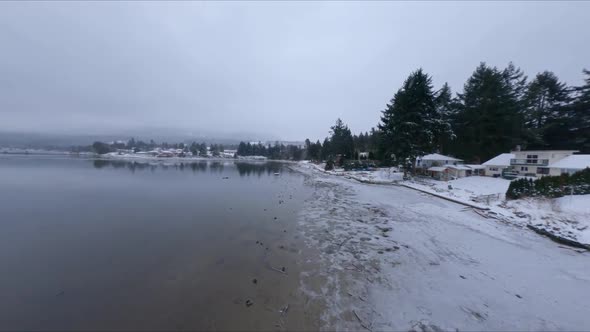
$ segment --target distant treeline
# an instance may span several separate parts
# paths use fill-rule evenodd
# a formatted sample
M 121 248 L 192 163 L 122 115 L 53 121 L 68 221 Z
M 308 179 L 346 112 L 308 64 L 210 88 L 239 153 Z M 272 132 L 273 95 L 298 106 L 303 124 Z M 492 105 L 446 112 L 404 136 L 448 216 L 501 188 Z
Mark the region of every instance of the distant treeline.
M 462 92 L 453 96 L 450 86 L 446 83 L 439 89 L 434 89 L 431 77 L 420 68 L 409 75 L 382 112 L 379 124 L 368 133 L 353 135 L 339 118 L 331 130 L 330 135 L 322 142 L 308 144 L 309 156 L 313 159 L 334 159 L 338 155 L 348 159 L 356 158 L 358 152 L 369 152 L 372 158 L 385 163 L 400 163 L 414 159 L 420 155 L 435 152 L 453 155 L 468 161 L 483 162 L 501 153 L 510 151 L 518 145 L 528 149 L 574 149 L 590 154 L 590 71 L 583 70 L 585 84 L 581 86 L 569 86 L 559 80 L 555 74 L 549 71 L 538 73 L 530 80 L 522 71 L 511 63 L 504 70 L 481 63 L 464 85 Z
M 226 149 L 236 149 L 238 146 L 232 145 L 225 146 L 221 144 L 211 144 L 192 142 L 190 145 L 185 143 L 170 143 L 164 142 L 159 144 L 152 140 L 146 142 L 132 138 L 126 142 L 119 141 L 108 143 L 97 141 L 89 146 L 83 146 L 72 148 L 72 151 L 76 152 L 91 151 L 102 154 L 124 150 L 135 152 L 135 153 L 143 151 L 151 151 L 158 148 L 166 150 L 170 149 L 181 150 L 187 153 L 190 152 L 195 156 L 206 156 L 208 150 L 212 156 L 219 156 Z
M 550 71 L 539 72 L 531 80 L 518 68 L 511 63 L 504 70 L 481 63 L 465 83 L 461 92 L 453 95 L 450 87 L 446 82 L 438 90 L 433 87 L 431 76 L 419 69 L 411 73 L 383 110 L 377 126 L 368 132 L 353 135 L 347 125 L 339 118 L 331 128 L 330 135 L 323 140 L 314 143 L 307 139 L 304 146 L 276 144 L 267 145 L 242 142 L 237 146 L 209 145 L 210 151 L 215 157 L 226 149 L 237 150 L 237 156 L 264 156 L 270 159 L 299 160 L 303 159 L 322 160 L 356 159 L 360 156 L 379 161 L 383 165 L 411 162 L 418 156 L 434 152 L 448 154 L 473 162 L 483 162 L 501 153 L 509 152 L 518 145 L 525 149 L 574 149 L 590 154 L 590 71 L 583 69 L 584 82 L 583 86 L 568 86 Z M 180 143 L 174 144 L 137 141 L 132 139 L 127 142 L 107 143 L 95 142 L 92 147 L 78 147 L 79 152 L 85 149 L 103 153 L 124 149 L 147 151 L 157 147 L 182 149 L 195 155 L 204 155 L 208 149 L 205 143 Z
M 294 145 L 285 145 L 277 142 L 273 145 L 264 145 L 260 143 L 251 144 L 253 143 L 240 142 L 237 149 L 237 155 L 242 156 L 262 156 L 276 160 L 300 160 L 305 159 L 306 156 L 304 148 Z

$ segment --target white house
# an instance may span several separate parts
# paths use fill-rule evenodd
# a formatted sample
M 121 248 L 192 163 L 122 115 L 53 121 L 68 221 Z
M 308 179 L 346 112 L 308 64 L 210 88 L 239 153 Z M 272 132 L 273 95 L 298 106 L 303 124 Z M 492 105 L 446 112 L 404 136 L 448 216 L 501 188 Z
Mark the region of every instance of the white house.
M 561 160 L 574 154 L 578 150 L 531 150 L 529 151 L 513 151 L 514 158 L 510 159 L 510 164 L 515 172 L 516 172 L 520 175 L 537 176 L 550 175 L 550 170 L 549 166 Z
M 471 169 L 466 171 L 466 176 L 473 176 L 471 175 L 478 176 L 482 176 L 486 174 L 484 174 L 485 168 L 485 166 L 476 164 L 467 164 L 463 165 L 466 166 L 470 168 Z
M 221 151 L 221 156 L 225 158 L 234 158 L 237 153 L 237 150 L 235 150 L 225 149 L 222 153 Z
M 468 176 L 467 172 L 469 171 L 471 174 L 471 168 L 465 165 L 458 164 L 460 165 L 452 165 L 446 166 L 449 175 L 451 179 L 460 178 Z
M 513 153 L 503 153 L 487 161 L 482 164 L 485 168 L 485 176 L 492 176 L 496 177 L 501 176 L 503 170 L 511 166 L 511 160 L 516 158 Z
M 467 165 L 463 164 L 459 164 L 455 165 L 435 166 L 430 167 L 423 172 L 434 179 L 447 181 L 449 180 L 472 176 L 483 175 L 484 167 L 485 166 L 472 164 Z
M 437 180 L 449 181 L 448 180 L 450 179 L 449 171 L 448 167 L 444 166 L 434 166 L 430 167 L 426 170 L 428 175 L 433 178 Z
M 549 165 L 549 175 L 554 176 L 558 176 L 562 174 L 572 174 L 576 172 L 584 169 L 590 167 L 590 155 L 584 154 L 580 155 L 571 155 Z
M 448 156 L 446 156 L 436 153 L 434 153 L 419 157 L 416 160 L 416 168 L 425 170 L 431 167 L 443 166 L 452 165 L 456 165 L 462 163 L 463 160 Z

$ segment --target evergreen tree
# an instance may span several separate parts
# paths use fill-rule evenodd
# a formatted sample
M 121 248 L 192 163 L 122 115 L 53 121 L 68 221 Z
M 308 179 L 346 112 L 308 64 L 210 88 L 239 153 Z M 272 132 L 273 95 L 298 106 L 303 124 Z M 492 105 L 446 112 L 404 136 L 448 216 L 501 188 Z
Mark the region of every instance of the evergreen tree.
M 456 108 L 453 102 L 451 89 L 448 83 L 444 83 L 441 89 L 437 92 L 435 97 L 436 115 L 434 125 L 435 130 L 434 143 L 435 147 L 439 152 L 443 153 L 448 142 L 455 138 L 452 128 L 451 122 L 455 112 Z
M 238 144 L 237 155 L 241 156 L 245 156 L 247 152 L 246 143 L 242 141 Z
M 333 155 L 331 147 L 330 140 L 327 138 L 325 138 L 323 143 L 322 145 L 321 154 L 321 158 L 322 160 L 326 160 L 333 159 Z
M 98 154 L 105 154 L 111 152 L 111 148 L 108 144 L 103 142 L 95 141 L 92 145 L 93 150 Z
M 195 142 L 193 141 L 190 146 L 189 150 L 194 156 L 198 155 L 199 145 Z
M 321 152 L 321 144 L 319 140 L 315 143 L 310 143 L 310 145 L 308 151 L 308 158 L 312 160 L 320 160 L 321 156 L 320 154 Z
M 219 148 L 217 144 L 212 144 L 210 147 L 210 149 L 212 156 L 217 157 L 221 156 L 220 155 L 220 151 Z
M 524 120 L 527 131 L 528 142 L 529 148 L 565 148 L 562 145 L 563 136 L 568 135 L 567 130 L 568 125 L 567 113 L 569 109 L 569 104 L 570 98 L 568 88 L 552 72 L 546 71 L 538 74 L 529 84 L 525 97 Z
M 521 82 L 522 80 L 515 79 L 515 73 L 509 74 L 510 71 L 500 71 L 495 67 L 488 67 L 485 63 L 481 63 L 465 84 L 463 93 L 458 95 L 460 103 L 455 122 L 455 131 L 457 138 L 452 150 L 460 157 L 467 160 L 485 161 L 503 152 L 510 151 L 516 144 L 520 144 L 522 131 L 521 116 L 518 110 L 519 101 L 517 97 L 520 93 L 520 83 L 516 84 L 515 80 Z
M 348 159 L 352 158 L 354 149 L 354 144 L 352 135 L 350 129 L 343 122 L 339 117 L 336 122 L 334 126 L 331 127 L 331 136 L 330 140 L 331 152 L 337 155 L 342 155 L 344 159 Z
M 568 91 L 565 83 L 560 82 L 553 72 L 546 71 L 538 74 L 535 78 L 528 86 L 525 100 L 527 112 L 525 117 L 526 125 L 531 128 L 541 129 L 549 122 L 561 116 L 560 109 L 568 103 Z
M 134 149 L 132 148 L 136 147 L 136 142 L 134 138 L 132 136 L 132 138 L 128 140 L 127 145 L 127 149 Z
M 514 106 L 519 109 L 523 106 L 525 94 L 527 90 L 527 78 L 521 70 L 521 69 L 516 67 L 512 62 L 509 62 L 508 66 L 502 71 L 502 75 L 509 91 L 512 100 L 515 104 Z
M 383 113 L 379 127 L 382 133 L 381 138 L 381 153 L 387 160 L 393 153 L 398 161 L 408 159 L 412 162 L 418 156 L 432 151 L 434 147 L 435 135 L 437 128 L 436 106 L 431 77 L 419 69 L 409 75 L 402 86 L 390 101 Z
M 199 146 L 199 156 L 207 157 L 207 145 L 205 143 L 201 143 Z
M 375 129 L 376 128 L 371 128 L 371 132 L 367 136 L 367 149 L 370 154 L 373 154 L 373 158 L 369 158 L 372 159 L 377 159 L 382 160 L 383 158 L 383 154 L 379 153 L 380 149 L 380 131 Z
M 571 142 L 571 148 L 579 149 L 583 153 L 590 153 L 590 70 L 583 69 L 583 74 L 586 75 L 584 85 L 575 88 L 576 96 L 570 112 L 569 113 L 569 128 L 571 132 L 569 141 Z

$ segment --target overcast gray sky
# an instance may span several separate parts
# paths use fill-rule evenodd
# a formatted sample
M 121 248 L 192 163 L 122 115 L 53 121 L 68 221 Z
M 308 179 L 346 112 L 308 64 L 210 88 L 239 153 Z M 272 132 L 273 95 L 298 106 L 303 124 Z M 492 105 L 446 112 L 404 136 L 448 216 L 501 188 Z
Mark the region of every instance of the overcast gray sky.
M 209 133 L 254 132 L 266 137 L 279 137 L 285 139 L 324 138 L 336 118 L 341 117 L 355 132 L 368 130 L 377 124 L 382 109 L 410 72 L 420 67 L 433 76 L 437 88 L 447 80 L 456 93 L 481 60 L 502 67 L 512 60 L 530 76 L 546 69 L 552 70 L 567 84 L 581 84 L 583 67 L 590 68 L 590 2 L 370 2 L 67 2 L 0 2 L 0 130 L 46 131 L 83 133 L 161 127 L 196 133 L 202 130 Z

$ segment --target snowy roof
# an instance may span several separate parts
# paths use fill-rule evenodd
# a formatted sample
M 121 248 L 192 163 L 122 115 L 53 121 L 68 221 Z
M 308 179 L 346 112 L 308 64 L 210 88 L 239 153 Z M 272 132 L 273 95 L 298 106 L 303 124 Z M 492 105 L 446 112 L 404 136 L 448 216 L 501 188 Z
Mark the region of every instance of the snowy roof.
M 581 154 L 579 155 L 572 155 L 564 158 L 548 166 L 554 168 L 573 169 L 583 169 L 590 166 L 590 155 L 586 154 Z
M 487 166 L 510 166 L 510 160 L 515 158 L 515 155 L 512 153 L 503 153 L 483 163 L 482 165 Z
M 430 154 L 420 157 L 416 158 L 422 160 L 446 161 L 447 160 L 456 161 L 461 161 L 463 160 L 452 157 L 443 155 L 436 153 L 432 153 L 434 154 Z
M 485 167 L 484 165 L 468 164 L 464 165 L 468 167 L 471 169 L 484 169 Z
M 460 170 L 471 170 L 471 168 L 465 165 L 450 165 L 446 167 Z
M 447 167 L 442 167 L 434 166 L 436 167 L 432 167 L 428 168 L 428 171 L 440 172 L 445 171 Z
M 551 153 L 561 152 L 572 153 L 579 152 L 579 150 L 523 150 L 519 151 L 510 151 L 513 153 L 544 153 L 553 152 Z

